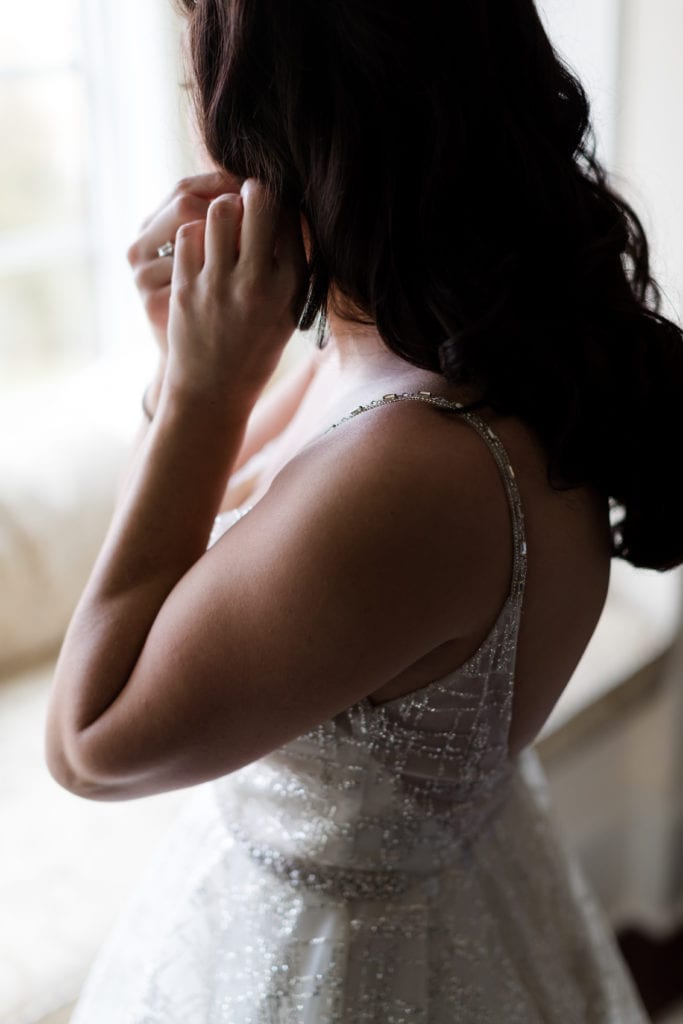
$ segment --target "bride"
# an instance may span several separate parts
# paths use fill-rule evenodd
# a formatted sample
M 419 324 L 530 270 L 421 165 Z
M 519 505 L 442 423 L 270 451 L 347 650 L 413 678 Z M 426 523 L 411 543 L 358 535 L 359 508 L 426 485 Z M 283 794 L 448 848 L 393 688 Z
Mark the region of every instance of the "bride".
M 660 314 L 642 226 L 593 156 L 586 94 L 550 46 L 532 1 L 427 3 L 186 0 L 187 43 L 197 122 L 216 171 L 184 179 L 145 224 L 127 253 L 160 347 L 159 371 L 144 395 L 145 424 L 104 543 L 67 631 L 57 664 L 46 722 L 46 761 L 57 782 L 88 800 L 127 800 L 191 786 L 183 809 L 99 952 L 72 1019 L 73 1024 L 225 1024 L 639 1022 L 647 1020 L 608 927 L 558 836 L 531 745 L 567 684 L 602 614 L 613 556 L 663 571 L 683 562 L 678 516 L 682 488 L 668 455 L 682 437 L 676 410 L 683 376 L 681 332 Z M 316 333 L 308 358 L 266 391 L 295 327 Z

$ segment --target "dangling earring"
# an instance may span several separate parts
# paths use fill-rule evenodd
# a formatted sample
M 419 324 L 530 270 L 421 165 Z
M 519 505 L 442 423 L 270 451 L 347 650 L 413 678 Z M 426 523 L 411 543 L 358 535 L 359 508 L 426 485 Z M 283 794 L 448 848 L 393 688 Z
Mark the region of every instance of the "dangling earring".
M 326 347 L 330 340 L 329 323 L 325 309 L 321 309 L 318 314 L 316 330 L 316 346 L 321 350 Z

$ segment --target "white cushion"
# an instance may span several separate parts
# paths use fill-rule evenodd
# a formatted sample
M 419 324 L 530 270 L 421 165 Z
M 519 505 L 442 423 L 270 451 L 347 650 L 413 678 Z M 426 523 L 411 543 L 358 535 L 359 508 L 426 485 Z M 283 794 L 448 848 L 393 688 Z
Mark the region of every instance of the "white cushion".
M 37 389 L 4 404 L 0 421 L 0 609 L 0 672 L 58 646 L 99 550 L 110 519 L 119 479 L 125 466 L 135 427 L 125 406 L 118 426 L 111 416 L 111 399 L 101 400 L 107 385 L 92 369 L 53 389 Z

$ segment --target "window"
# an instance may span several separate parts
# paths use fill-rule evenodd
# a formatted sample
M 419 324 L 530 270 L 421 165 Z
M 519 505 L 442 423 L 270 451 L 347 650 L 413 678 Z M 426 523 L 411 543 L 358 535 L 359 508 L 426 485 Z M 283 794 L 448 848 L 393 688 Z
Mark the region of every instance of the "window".
M 156 354 L 124 254 L 140 223 L 188 169 L 178 62 L 178 20 L 169 0 L 151 0 L 142 5 L 129 0 L 38 0 L 30 5 L 11 5 L 4 10 L 0 50 L 0 130 L 3 141 L 3 185 L 0 198 L 0 397 L 37 384 L 62 381 L 79 369 L 107 360 L 140 387 Z
M 0 136 L 3 140 L 3 187 L 0 191 L 0 358 L 2 362 L 1 390 L 79 365 L 90 357 L 94 331 L 93 270 L 88 241 L 88 208 L 86 182 L 89 158 L 87 126 L 88 113 L 78 0 L 64 0 L 59 5 L 43 0 L 37 4 L 8 6 L 3 12 L 3 30 L 0 39 Z
M 651 228 L 672 221 L 679 229 L 681 214 L 668 195 L 664 204 L 654 188 L 633 191 L 632 183 L 645 156 L 649 160 L 648 173 L 656 182 L 666 168 L 679 166 L 662 124 L 657 124 L 656 138 L 645 145 L 640 141 L 656 110 L 663 123 L 671 121 L 670 97 L 676 91 L 656 73 L 658 56 L 662 51 L 662 38 L 676 39 L 673 8 L 670 17 L 648 18 L 646 5 L 637 4 L 628 12 L 617 0 L 538 0 L 538 8 L 553 44 L 580 79 L 589 96 L 598 156 L 615 179 L 616 188 L 642 212 L 653 246 L 653 260 L 670 266 L 669 273 L 659 275 L 666 285 L 679 262 L 672 251 L 664 252 Z M 571 681 L 546 724 L 542 736 L 550 735 L 582 710 L 609 693 L 668 647 L 680 625 L 682 603 L 681 570 L 665 574 L 636 569 L 619 559 L 612 562 L 610 590 L 603 616 Z M 649 43 L 630 23 L 637 13 L 649 26 L 653 38 Z M 671 79 L 678 74 L 673 51 L 663 65 Z M 647 87 L 653 91 L 645 110 L 640 97 Z M 677 309 L 665 309 L 666 314 L 677 317 Z
M 589 96 L 593 121 L 598 144 L 598 155 L 609 167 L 614 163 L 616 148 L 616 123 L 620 46 L 620 13 L 618 0 L 538 0 L 539 11 L 555 48 L 579 76 Z

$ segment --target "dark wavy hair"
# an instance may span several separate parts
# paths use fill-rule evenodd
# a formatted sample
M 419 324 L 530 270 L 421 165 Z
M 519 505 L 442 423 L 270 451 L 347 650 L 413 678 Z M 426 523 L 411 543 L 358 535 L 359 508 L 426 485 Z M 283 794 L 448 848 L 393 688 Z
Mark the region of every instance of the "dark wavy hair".
M 648 243 L 638 215 L 614 189 L 596 156 L 588 102 L 583 86 L 553 48 L 532 0 L 421 0 L 174 0 L 175 8 L 186 17 L 191 94 L 202 136 L 213 162 L 237 175 L 261 179 L 273 197 L 300 207 L 311 232 L 308 299 L 299 326 L 323 325 L 331 293 L 343 297 L 342 315 L 376 326 L 385 346 L 412 365 L 441 373 L 447 381 L 475 385 L 492 410 L 522 418 L 538 436 L 548 456 L 548 481 L 558 490 L 591 484 L 611 503 L 612 553 L 638 566 L 664 571 L 683 562 L 682 487 L 677 457 L 683 442 L 679 404 L 683 382 L 683 333 L 660 312 L 661 294 L 650 272 Z

